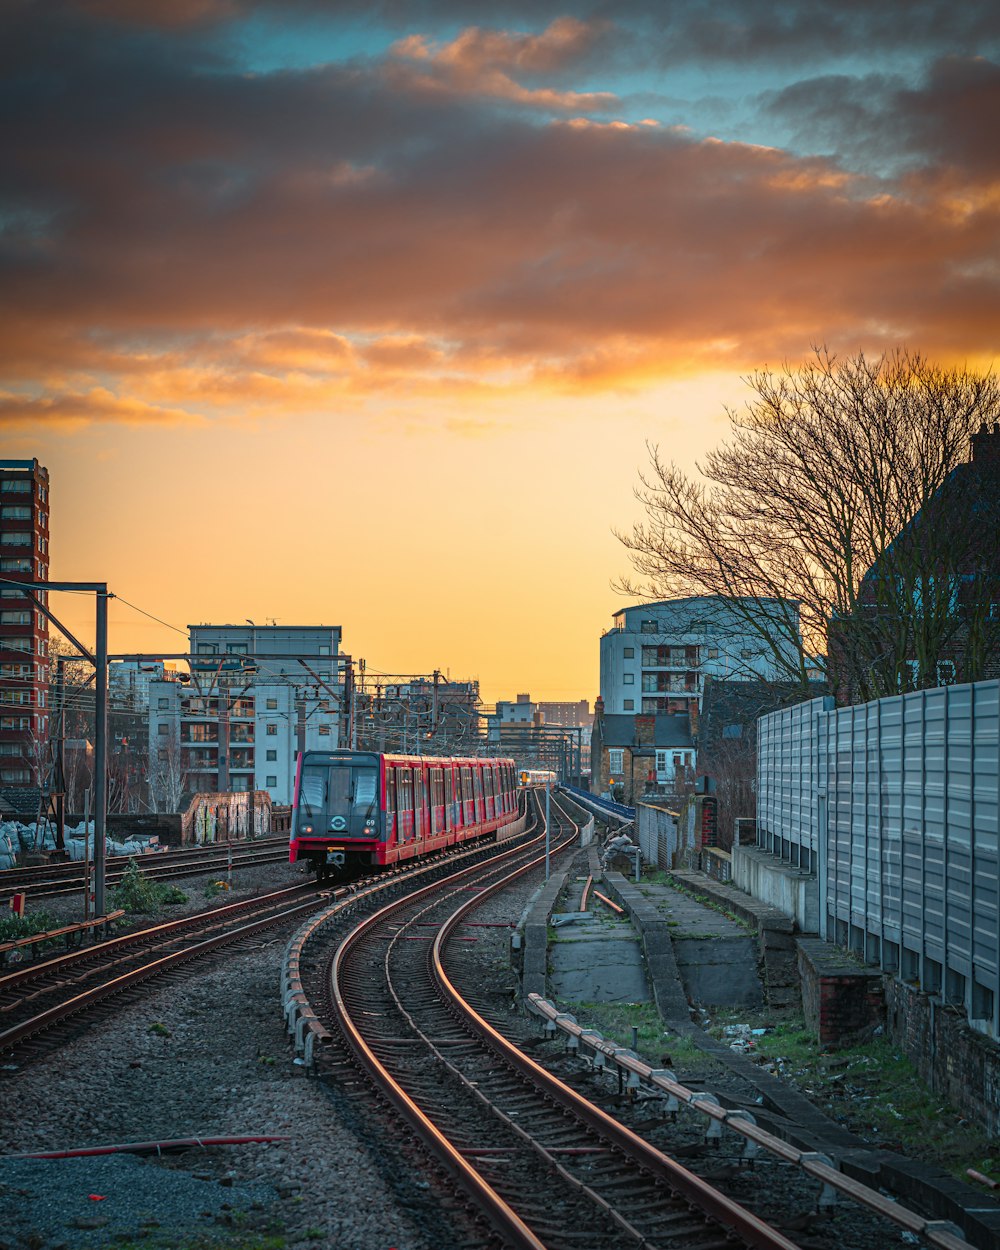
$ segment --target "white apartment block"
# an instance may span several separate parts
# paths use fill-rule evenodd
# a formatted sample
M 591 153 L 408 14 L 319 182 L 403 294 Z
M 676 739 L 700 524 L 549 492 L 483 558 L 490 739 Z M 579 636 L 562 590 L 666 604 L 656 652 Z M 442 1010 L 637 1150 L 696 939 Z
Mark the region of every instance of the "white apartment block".
M 519 724 L 531 725 L 535 723 L 538 710 L 537 705 L 531 701 L 529 694 L 519 693 L 514 701 L 505 700 L 497 701 L 495 708 L 496 715 L 502 725 Z
M 137 662 L 133 661 L 114 661 L 109 664 L 108 680 L 109 694 L 113 705 L 139 710 L 148 709 L 151 683 L 164 681 L 165 667 L 162 661 Z
M 606 714 L 670 714 L 700 709 L 705 676 L 731 680 L 778 680 L 787 672 L 775 663 L 774 648 L 794 662 L 795 651 L 783 622 L 791 620 L 797 634 L 798 616 L 796 604 L 772 600 L 775 625 L 770 645 L 742 619 L 740 612 L 723 598 L 703 596 L 661 601 L 624 608 L 614 614 L 612 627 L 600 639 L 600 691 Z M 769 614 L 766 603 L 761 609 L 766 619 Z
M 268 790 L 275 805 L 291 803 L 297 755 L 302 750 L 330 750 L 340 746 L 344 707 L 344 678 L 337 660 L 342 632 L 338 626 L 261 626 L 247 625 L 190 625 L 191 681 L 165 680 L 150 683 L 150 777 L 159 776 L 166 790 L 172 784 L 191 792 Z

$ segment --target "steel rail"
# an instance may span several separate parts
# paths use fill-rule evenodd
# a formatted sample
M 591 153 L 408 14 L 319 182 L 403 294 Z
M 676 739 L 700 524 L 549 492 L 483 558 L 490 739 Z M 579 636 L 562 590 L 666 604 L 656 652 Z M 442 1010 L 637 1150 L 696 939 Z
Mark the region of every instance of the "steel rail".
M 110 857 L 108 861 L 109 877 L 119 878 L 133 860 L 141 865 L 141 870 L 148 875 L 158 877 L 191 875 L 216 868 L 227 868 L 231 853 L 233 866 L 246 866 L 247 862 L 279 862 L 288 845 L 287 838 L 269 838 L 249 842 L 217 843 L 210 846 L 140 855 Z M 32 897 L 43 897 L 76 892 L 84 886 L 84 865 L 81 860 L 21 868 L 0 869 L 0 898 L 8 898 L 14 893 L 29 892 Z
M 595 1031 L 585 1029 L 536 993 L 528 996 L 528 1007 L 552 1026 L 575 1039 L 576 1044 L 600 1053 L 604 1059 L 671 1097 L 739 1134 L 782 1161 L 795 1165 L 812 1177 L 849 1197 L 941 1250 L 973 1250 L 969 1243 L 950 1232 L 947 1221 L 929 1220 L 823 1162 L 812 1152 L 803 1152 L 752 1122 L 742 1110 L 728 1110 L 699 1097 L 705 1091 L 693 1091 L 681 1084 L 666 1069 L 653 1069 L 629 1051 L 605 1040 Z
M 274 925 L 297 917 L 315 909 L 316 899 L 314 893 L 308 901 L 257 919 L 167 955 L 80 993 L 0 1033 L 0 1054 L 66 1018 L 93 1005 L 118 992 L 156 976 L 169 969 L 190 961 L 230 943 L 247 938 Z
M 448 976 L 443 963 L 444 945 L 464 916 L 481 901 L 481 895 L 462 903 L 439 928 L 431 952 L 433 974 L 439 987 L 465 1019 L 499 1056 L 572 1113 L 626 1153 L 639 1165 L 664 1181 L 672 1189 L 719 1223 L 736 1232 L 750 1245 L 760 1250 L 799 1250 L 795 1244 L 740 1205 L 725 1196 L 586 1099 L 526 1055 L 483 1018 L 462 996 Z
M 241 912 L 251 910 L 269 901 L 276 902 L 283 898 L 290 898 L 309 890 L 311 897 L 317 892 L 312 884 L 302 884 L 236 901 L 222 906 L 197 912 L 126 934 L 121 935 L 44 960 L 35 960 L 0 975 L 0 994 L 20 985 L 129 947 L 136 947 L 205 924 L 208 919 L 218 920 L 236 916 Z
M 449 887 L 466 877 L 521 854 L 541 840 L 540 835 L 524 846 L 511 849 L 491 859 L 487 865 L 473 865 L 441 882 L 434 882 L 400 900 L 395 900 L 364 920 L 340 943 L 332 961 L 329 976 L 330 993 L 345 1037 L 358 1060 L 391 1103 L 453 1178 L 482 1210 L 493 1225 L 517 1250 L 546 1250 L 545 1246 L 517 1214 L 485 1180 L 387 1070 L 370 1047 L 352 1018 L 341 987 L 341 971 L 349 951 L 368 932 L 403 907 L 414 903 L 443 887 Z M 529 866 L 542 863 L 545 857 L 538 857 Z

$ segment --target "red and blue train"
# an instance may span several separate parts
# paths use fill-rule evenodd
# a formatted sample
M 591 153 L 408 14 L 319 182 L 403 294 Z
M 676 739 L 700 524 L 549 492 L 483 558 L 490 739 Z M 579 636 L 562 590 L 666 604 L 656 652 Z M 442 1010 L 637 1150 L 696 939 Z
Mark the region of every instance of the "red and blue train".
M 517 777 L 512 759 L 393 756 L 363 750 L 305 751 L 298 760 L 291 824 L 290 861 L 307 860 L 321 879 L 340 869 L 389 865 L 493 832 L 517 819 Z

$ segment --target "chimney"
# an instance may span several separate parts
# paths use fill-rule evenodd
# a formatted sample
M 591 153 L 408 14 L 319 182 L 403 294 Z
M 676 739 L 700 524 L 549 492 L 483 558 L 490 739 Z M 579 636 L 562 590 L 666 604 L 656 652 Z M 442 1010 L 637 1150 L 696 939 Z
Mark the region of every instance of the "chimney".
M 988 466 L 992 468 L 1000 467 L 1000 423 L 989 423 L 983 422 L 978 432 L 971 437 L 971 450 L 973 463 L 981 467 Z
M 635 720 L 635 729 L 637 746 L 655 746 L 655 715 L 636 715 Z

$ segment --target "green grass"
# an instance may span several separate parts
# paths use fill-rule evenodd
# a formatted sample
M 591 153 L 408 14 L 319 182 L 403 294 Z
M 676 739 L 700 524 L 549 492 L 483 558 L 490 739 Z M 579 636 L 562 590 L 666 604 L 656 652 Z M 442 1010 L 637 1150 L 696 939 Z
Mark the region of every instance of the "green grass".
M 129 865 L 112 894 L 114 906 L 123 909 L 129 913 L 155 913 L 161 905 L 177 905 L 187 901 L 187 895 L 177 887 L 151 879 L 140 870 L 135 859 L 130 859 Z
M 800 1090 L 820 1108 L 869 1142 L 934 1162 L 964 1181 L 968 1166 L 1000 1178 L 1000 1145 L 929 1089 L 908 1059 L 889 1041 L 882 1038 L 824 1055 L 802 1018 L 792 1018 L 775 1025 L 763 1037 L 755 1038 L 753 1053 L 761 1062 L 773 1064 L 777 1074 Z M 709 1032 L 723 1040 L 725 1023 L 746 1023 L 759 1028 L 761 1019 L 730 1012 L 716 1014 Z
M 249 1233 L 245 1231 L 235 1230 L 229 1233 L 214 1230 L 210 1233 L 194 1233 L 178 1237 L 177 1233 L 146 1236 L 137 1241 L 133 1238 L 125 1238 L 106 1243 L 110 1250 L 286 1250 L 288 1240 L 282 1234 Z
M 43 910 L 21 917 L 14 915 L 7 916 L 0 919 L 0 941 L 11 941 L 56 929 L 62 926 L 54 915 Z M 51 944 L 47 942 L 40 945 L 46 946 Z
M 653 1067 L 669 1066 L 678 1069 L 695 1065 L 714 1064 L 713 1060 L 701 1052 L 692 1042 L 666 1029 L 654 1005 L 649 1003 L 614 1004 L 610 1003 L 584 1003 L 573 1005 L 573 1013 L 581 1027 L 596 1029 L 607 1041 L 632 1048 L 632 1027 L 636 1026 L 638 1030 L 637 1054 Z M 667 1055 L 670 1060 L 669 1064 L 664 1060 Z

